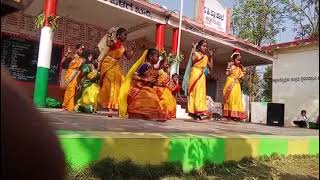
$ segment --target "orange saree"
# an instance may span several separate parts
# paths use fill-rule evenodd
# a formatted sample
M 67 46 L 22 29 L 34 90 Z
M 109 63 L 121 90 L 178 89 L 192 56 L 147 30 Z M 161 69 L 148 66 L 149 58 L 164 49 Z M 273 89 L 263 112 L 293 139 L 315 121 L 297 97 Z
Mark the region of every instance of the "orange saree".
M 154 88 L 160 100 L 160 103 L 163 107 L 166 114 L 166 116 L 168 119 L 175 118 L 176 114 L 176 100 L 169 88 L 167 86 L 170 80 L 169 74 L 162 70 L 161 71 L 160 69 L 159 74 L 157 81 L 157 86 L 154 86 Z
M 101 67 L 100 86 L 101 88 L 98 100 L 100 107 L 105 108 L 117 110 L 119 107 L 119 97 L 120 87 L 124 77 L 122 71 L 121 66 L 119 63 L 120 58 L 122 57 L 125 51 L 125 49 L 122 44 L 120 47 L 114 48 L 110 48 L 110 49 L 106 56 L 101 63 Z
M 77 85 L 78 84 L 77 80 L 80 73 L 80 69 L 85 60 L 79 56 L 77 55 L 76 54 L 74 58 L 71 62 L 65 74 L 65 80 L 67 85 L 66 88 L 62 107 L 67 110 L 70 111 L 74 111 L 75 103 L 75 97 Z
M 133 81 L 131 88 L 128 94 L 127 101 L 127 109 L 128 117 L 131 119 L 157 120 L 167 120 L 165 115 L 163 106 L 162 106 L 155 90 L 153 89 L 152 84 L 140 81 Z M 140 66 L 138 70 L 139 76 L 144 77 L 158 77 L 158 70 L 154 70 L 150 64 L 146 63 Z

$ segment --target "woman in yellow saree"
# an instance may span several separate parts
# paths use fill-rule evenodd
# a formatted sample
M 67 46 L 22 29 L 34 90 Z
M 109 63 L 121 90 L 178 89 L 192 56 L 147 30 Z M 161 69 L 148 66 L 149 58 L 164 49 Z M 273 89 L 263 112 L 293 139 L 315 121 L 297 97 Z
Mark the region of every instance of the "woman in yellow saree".
M 85 59 L 81 57 L 83 53 L 84 47 L 82 44 L 78 44 L 77 46 L 76 44 L 76 53 L 73 58 L 65 74 L 65 81 L 67 85 L 66 88 L 62 107 L 67 110 L 70 111 L 74 111 L 75 103 L 75 99 L 76 91 L 78 84 L 78 77 L 80 73 L 80 69 L 83 64 L 85 61 Z
M 100 80 L 100 84 L 99 82 L 101 88 L 98 100 L 98 102 L 101 108 L 111 110 L 117 111 L 119 107 L 119 90 L 121 86 L 124 77 L 123 76 L 122 69 L 119 61 L 124 55 L 127 59 L 131 59 L 133 54 L 133 46 L 129 50 L 124 44 L 127 38 L 127 33 L 126 29 L 122 28 L 115 28 L 116 38 L 110 45 L 110 42 L 106 42 L 110 47 L 106 55 L 100 63 L 99 67 L 101 68 L 100 75 L 101 73 Z
M 77 103 L 75 107 L 75 111 L 87 113 L 92 113 L 96 112 L 97 108 L 97 101 L 100 90 L 100 88 L 97 82 L 99 79 L 99 74 L 97 70 L 96 69 L 94 59 L 93 61 L 94 55 L 90 54 L 88 58 L 88 62 L 82 66 L 81 75 L 80 73 L 79 78 L 81 78 L 80 87 L 77 93 Z
M 213 58 L 212 60 L 213 52 L 209 50 L 209 55 L 207 55 L 208 51 L 208 44 L 205 40 L 201 40 L 196 44 L 195 51 L 192 56 L 192 66 L 189 79 L 188 86 L 188 110 L 189 114 L 197 120 L 202 120 L 206 118 L 207 118 L 208 113 L 208 109 L 206 99 L 206 85 L 205 68 L 206 68 L 208 64 L 210 68 L 212 68 Z
M 226 82 L 223 92 L 224 99 L 223 114 L 225 118 L 235 120 L 242 120 L 246 119 L 247 115 L 244 108 L 242 101 L 242 97 L 241 88 L 239 80 L 243 78 L 245 74 L 244 68 L 243 67 L 240 63 L 241 56 L 240 55 L 240 50 L 236 49 L 235 49 L 231 57 L 232 61 L 232 62 L 228 63 L 228 67 L 226 70 L 226 75 L 228 76 Z
M 169 88 L 170 82 L 170 74 L 169 76 L 168 71 L 169 65 L 167 59 L 164 59 L 160 62 L 160 66 L 159 75 L 157 79 L 157 83 L 155 87 L 154 85 L 154 88 L 160 100 L 160 103 L 163 107 L 166 114 L 167 119 L 170 119 L 175 118 L 176 114 L 176 100 Z
M 119 111 L 120 117 L 124 117 L 128 114 L 129 119 L 140 119 L 149 120 L 166 121 L 166 117 L 165 115 L 163 106 L 160 104 L 160 100 L 157 95 L 153 87 L 156 83 L 158 75 L 158 70 L 153 66 L 158 62 L 159 56 L 159 51 L 155 49 L 149 49 L 148 51 L 144 52 L 142 56 L 132 67 L 127 75 L 124 83 L 121 87 L 120 92 L 120 102 L 121 106 Z M 130 87 L 127 86 L 131 83 Z

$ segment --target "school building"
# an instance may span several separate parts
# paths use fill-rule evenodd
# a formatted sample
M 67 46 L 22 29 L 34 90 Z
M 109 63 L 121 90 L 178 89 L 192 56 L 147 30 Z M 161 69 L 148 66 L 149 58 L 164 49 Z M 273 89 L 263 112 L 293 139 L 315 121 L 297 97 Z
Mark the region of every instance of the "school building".
M 61 65 L 60 61 L 68 46 L 74 48 L 77 43 L 84 42 L 87 49 L 92 50 L 96 49 L 99 41 L 106 33 L 108 29 L 114 26 L 125 27 L 129 32 L 128 37 L 130 42 L 135 40 L 137 47 L 133 61 L 122 59 L 123 70 L 127 71 L 144 50 L 149 47 L 154 47 L 175 53 L 177 50 L 177 46 L 179 19 L 179 14 L 165 9 L 155 4 L 150 3 L 145 0 L 63 0 L 56 3 L 56 14 L 62 17 L 58 20 L 58 27 L 54 33 L 53 44 L 49 77 L 48 95 L 62 101 L 64 91 L 59 87 Z M 244 66 L 272 64 L 274 57 L 262 51 L 261 47 L 256 46 L 246 41 L 240 39 L 232 35 L 230 30 L 231 14 L 231 10 L 224 8 L 217 0 L 200 0 L 196 2 L 195 11 L 195 16 L 192 20 L 191 18 L 183 17 L 181 39 L 181 52 L 185 58 L 180 65 L 179 71 L 182 76 L 187 63 L 192 43 L 202 39 L 207 39 L 210 48 L 215 50 L 214 62 L 214 69 L 207 81 L 208 94 L 217 102 L 222 102 L 222 92 L 226 77 L 224 72 L 233 49 L 238 47 L 242 52 L 242 62 Z M 44 6 L 45 0 L 35 1 L 24 11 L 12 14 L 1 18 L 1 64 L 8 69 L 18 85 L 23 87 L 32 99 L 34 88 L 34 84 L 37 66 L 37 61 L 40 36 L 40 29 L 35 29 L 35 17 L 44 10 Z M 55 2 L 57 0 L 46 0 Z M 310 80 L 305 83 L 312 83 Z

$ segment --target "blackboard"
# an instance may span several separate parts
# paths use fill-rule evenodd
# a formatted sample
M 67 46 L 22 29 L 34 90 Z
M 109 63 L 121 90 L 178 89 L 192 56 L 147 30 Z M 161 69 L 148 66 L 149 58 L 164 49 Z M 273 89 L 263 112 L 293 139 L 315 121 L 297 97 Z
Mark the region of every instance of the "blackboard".
M 1 34 L 1 65 L 7 69 L 15 80 L 20 81 L 33 82 L 35 81 L 37 66 L 39 46 L 39 42 L 18 36 L 14 36 L 9 34 Z M 56 84 L 59 80 L 59 68 L 63 50 L 63 46 L 54 44 L 52 49 L 51 64 L 49 74 L 49 78 L 48 82 L 51 84 Z

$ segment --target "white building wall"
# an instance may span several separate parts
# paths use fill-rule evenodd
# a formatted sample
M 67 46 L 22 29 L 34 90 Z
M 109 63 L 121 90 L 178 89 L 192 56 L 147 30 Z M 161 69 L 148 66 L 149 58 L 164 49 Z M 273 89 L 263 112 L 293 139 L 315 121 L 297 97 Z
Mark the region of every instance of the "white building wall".
M 319 50 L 318 44 L 313 45 L 302 46 L 279 50 L 276 53 L 276 59 L 273 65 L 273 76 L 272 99 L 274 103 L 285 103 L 285 125 L 288 126 L 292 125 L 292 121 L 298 116 L 303 109 L 307 111 L 307 115 L 311 121 L 315 121 L 319 114 Z
M 267 107 L 268 103 L 266 102 L 251 102 L 251 121 L 252 123 L 263 124 L 267 124 Z

